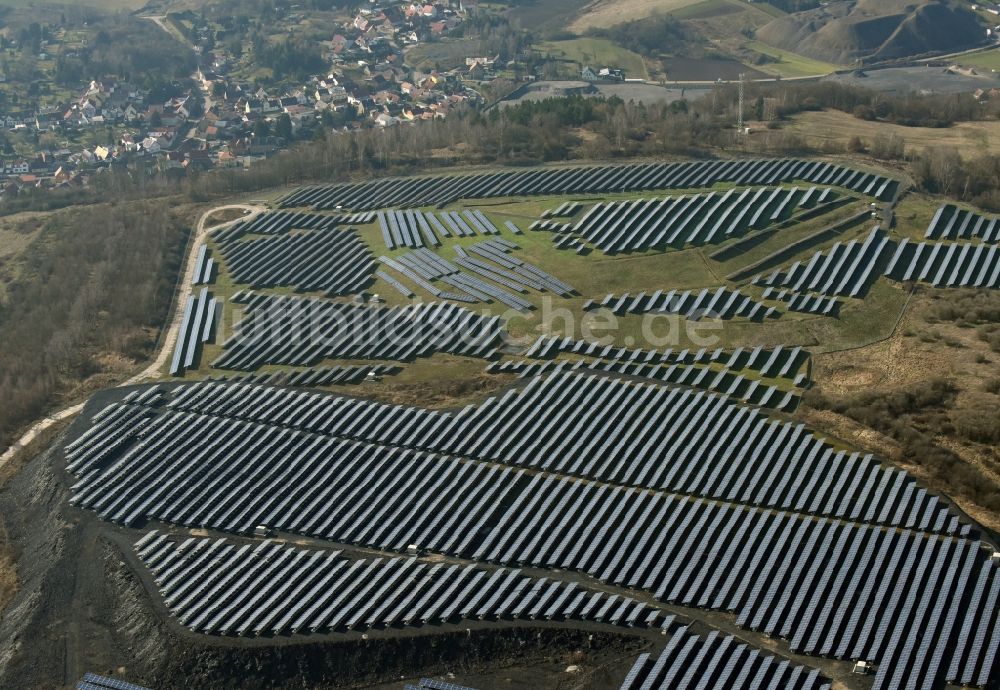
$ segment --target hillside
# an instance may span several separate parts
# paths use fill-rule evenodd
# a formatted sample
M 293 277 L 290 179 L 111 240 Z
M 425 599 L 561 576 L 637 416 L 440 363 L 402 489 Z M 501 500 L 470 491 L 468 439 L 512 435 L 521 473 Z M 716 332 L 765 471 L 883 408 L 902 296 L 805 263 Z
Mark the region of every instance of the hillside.
M 926 0 L 916 3 L 911 0 L 859 0 L 855 2 L 838 2 L 818 9 L 778 18 L 757 30 L 757 38 L 769 44 L 817 59 L 843 64 L 862 59 L 893 59 L 924 54 L 954 52 L 979 45 L 986 34 L 975 14 L 965 7 L 939 0 Z

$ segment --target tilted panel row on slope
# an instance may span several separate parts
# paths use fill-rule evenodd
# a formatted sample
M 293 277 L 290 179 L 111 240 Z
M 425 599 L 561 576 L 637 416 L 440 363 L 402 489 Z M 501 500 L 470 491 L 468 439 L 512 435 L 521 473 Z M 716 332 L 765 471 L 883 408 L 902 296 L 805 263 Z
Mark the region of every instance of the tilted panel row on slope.
M 842 187 L 883 200 L 891 199 L 899 183 L 894 179 L 825 162 L 793 159 L 701 161 L 679 163 L 658 163 L 502 172 L 470 175 L 408 178 L 390 177 L 359 183 L 305 187 L 291 193 L 278 202 L 284 207 L 312 206 L 318 209 L 347 208 L 359 211 L 447 204 L 457 200 L 529 195 L 613 193 L 653 190 L 705 188 L 720 183 L 743 185 L 773 185 L 800 180 L 819 185 Z
M 753 280 L 754 284 L 767 287 L 785 287 L 797 292 L 807 291 L 826 296 L 864 297 L 870 287 L 882 273 L 882 267 L 891 253 L 893 242 L 876 226 L 864 241 L 854 240 L 845 244 L 838 242 L 828 249 L 816 252 L 808 262 L 796 262 L 786 269 L 779 269 L 768 275 L 758 275 Z
M 289 287 L 304 291 L 321 291 L 329 295 L 349 295 L 358 293 L 371 283 L 375 268 L 373 255 L 353 230 L 328 230 L 322 231 L 245 240 L 222 245 L 222 251 L 227 269 L 234 282 L 258 288 Z
M 586 621 L 616 626 L 659 627 L 670 619 L 657 609 L 629 598 L 585 589 L 572 582 L 526 576 L 518 569 L 488 570 L 477 566 L 422 562 L 415 558 L 346 559 L 339 551 L 307 550 L 270 541 L 240 546 L 224 539 L 190 538 L 180 542 L 152 531 L 134 546 L 144 564 L 151 571 L 167 607 L 180 623 L 199 633 L 235 636 L 270 636 L 454 623 L 466 620 L 505 621 Z
M 326 359 L 372 359 L 408 361 L 441 352 L 489 359 L 502 340 L 502 325 L 497 317 L 486 317 L 447 303 L 433 303 L 390 308 L 362 306 L 310 298 L 242 293 L 232 300 L 245 304 L 246 314 L 224 346 L 224 352 L 212 365 L 217 368 L 250 371 L 266 364 L 313 366 Z
M 932 242 L 911 242 L 907 237 L 898 244 L 885 273 L 894 280 L 927 282 L 936 287 L 989 288 L 1000 288 L 1000 245 L 996 244 Z
M 381 211 L 376 215 L 384 245 L 390 250 L 406 247 L 414 248 L 439 247 L 444 239 L 451 238 L 471 237 L 479 235 L 498 235 L 499 231 L 489 218 L 481 211 L 477 210 L 454 211 L 434 213 L 408 210 L 404 211 Z
M 248 234 L 263 235 L 280 235 L 292 230 L 328 230 L 347 225 L 364 225 L 372 222 L 376 216 L 372 213 L 329 215 L 300 212 L 278 211 L 269 211 L 258 215 L 249 220 L 241 220 L 228 227 L 212 234 L 219 243 L 233 242 Z
M 786 189 L 778 187 L 736 190 L 672 197 L 601 203 L 593 207 L 569 229 L 606 253 L 625 253 L 690 245 L 697 246 L 720 243 L 741 236 L 750 230 L 765 228 L 787 218 L 797 208 L 825 202 L 834 193 L 829 189 Z
M 732 636 L 713 631 L 703 637 L 693 633 L 686 627 L 679 627 L 670 637 L 664 649 L 655 657 L 649 653 L 641 654 L 631 668 L 619 690 L 672 690 L 683 688 L 706 690 L 717 688 L 729 690 L 830 690 L 831 685 L 819 672 L 760 651 Z
M 651 293 L 641 292 L 635 295 L 628 293 L 620 295 L 609 294 L 599 301 L 589 301 L 583 306 L 584 312 L 604 308 L 617 315 L 661 313 L 682 315 L 690 319 L 712 318 L 731 319 L 740 317 L 755 321 L 761 321 L 766 318 L 776 318 L 779 314 L 773 309 L 736 290 L 720 287 L 697 290 L 657 290 Z
M 800 371 L 809 361 L 809 352 L 801 347 L 780 346 L 767 348 L 761 346 L 731 350 L 702 348 L 697 350 L 690 349 L 644 350 L 604 345 L 596 341 L 578 340 L 569 337 L 543 336 L 538 337 L 525 353 L 525 356 L 540 359 L 553 359 L 562 353 L 567 353 L 609 361 L 651 364 L 719 365 L 730 371 L 750 370 L 768 378 L 786 378 L 798 381 Z
M 966 209 L 961 209 L 951 204 L 945 204 L 938 209 L 925 232 L 924 239 L 933 240 L 960 240 L 977 239 L 983 242 L 994 243 L 1000 242 L 1000 217 L 988 217 Z
M 729 370 L 681 363 L 673 364 L 592 360 L 534 362 L 530 360 L 505 360 L 491 363 L 486 369 L 489 374 L 515 374 L 524 379 L 534 378 L 557 372 L 570 371 L 577 373 L 603 373 L 617 376 L 647 379 L 651 381 L 689 387 L 712 392 L 743 403 L 788 412 L 795 411 L 802 397 L 795 391 L 786 391 Z

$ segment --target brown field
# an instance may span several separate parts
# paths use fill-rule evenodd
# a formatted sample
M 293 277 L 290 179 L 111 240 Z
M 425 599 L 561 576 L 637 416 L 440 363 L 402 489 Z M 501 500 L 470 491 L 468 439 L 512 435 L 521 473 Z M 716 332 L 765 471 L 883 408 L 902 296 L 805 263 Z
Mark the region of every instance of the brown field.
M 943 377 L 952 382 L 957 390 L 955 400 L 945 414 L 953 420 L 964 414 L 981 414 L 983 410 L 996 409 L 1000 396 L 984 390 L 984 383 L 995 379 L 997 354 L 979 336 L 977 329 L 937 320 L 932 316 L 935 303 L 952 299 L 960 291 L 921 288 L 911 299 L 905 314 L 891 336 L 868 346 L 842 351 L 815 354 L 813 360 L 815 387 L 823 395 L 837 397 L 874 393 L 884 396 Z M 930 468 L 904 460 L 897 441 L 848 417 L 829 411 L 803 407 L 799 414 L 807 424 L 865 450 L 887 458 L 913 474 L 933 490 L 946 495 L 974 519 L 993 530 L 1000 530 L 1000 515 L 980 505 L 959 488 L 934 475 Z M 1000 486 L 1000 456 L 996 447 L 970 441 L 956 433 L 936 435 L 933 440 L 937 445 L 952 451 L 994 485 Z
M 877 135 L 889 136 L 894 134 L 904 139 L 908 150 L 922 150 L 933 147 L 954 147 L 965 157 L 973 157 L 985 153 L 1000 154 L 1000 121 L 963 122 L 948 128 L 933 128 L 907 127 L 888 123 L 864 121 L 844 112 L 832 111 L 807 112 L 794 116 L 784 129 L 798 135 L 809 145 L 819 148 L 845 146 L 853 136 L 858 136 L 869 146 Z
M 568 28 L 575 32 L 583 32 L 592 28 L 606 28 L 626 21 L 640 19 L 658 13 L 665 13 L 677 11 L 700 3 L 702 0 L 596 0 L 583 9 L 579 17 L 572 22 Z

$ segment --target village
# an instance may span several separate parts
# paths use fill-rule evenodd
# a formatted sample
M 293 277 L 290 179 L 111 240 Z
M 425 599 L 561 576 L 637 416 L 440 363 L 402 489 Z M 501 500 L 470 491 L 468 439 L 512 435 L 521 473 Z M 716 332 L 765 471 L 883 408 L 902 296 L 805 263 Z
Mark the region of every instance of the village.
M 336 135 L 364 128 L 381 128 L 437 118 L 485 101 L 481 86 L 493 80 L 504 65 L 499 56 L 469 56 L 452 69 L 418 69 L 407 63 L 406 51 L 426 41 L 439 41 L 464 23 L 469 13 L 458 1 L 438 0 L 425 4 L 401 2 L 370 5 L 333 28 L 329 40 L 320 43 L 323 70 L 300 80 L 245 78 L 246 66 L 256 58 L 251 54 L 234 55 L 209 22 L 191 13 L 169 16 L 160 26 L 193 49 L 199 65 L 177 94 L 163 100 L 118 75 L 96 75 L 81 87 L 75 98 L 35 110 L 0 106 L 0 120 L 9 140 L 0 168 L 4 196 L 29 191 L 87 186 L 94 176 L 116 168 L 153 175 L 182 177 L 194 171 L 223 167 L 247 168 L 298 140 Z M 291 12 L 282 19 L 289 25 L 302 18 Z M 39 43 L 39 51 L 53 50 L 52 40 Z M 10 138 L 21 143 L 10 156 Z

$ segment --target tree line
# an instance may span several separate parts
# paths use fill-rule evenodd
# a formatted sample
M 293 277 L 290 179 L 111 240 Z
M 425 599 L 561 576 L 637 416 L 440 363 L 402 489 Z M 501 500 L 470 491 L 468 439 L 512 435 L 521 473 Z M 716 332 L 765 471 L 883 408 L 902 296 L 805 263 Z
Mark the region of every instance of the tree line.
M 111 383 L 107 378 L 124 361 L 138 363 L 150 358 L 171 301 L 188 234 L 188 219 L 182 218 L 165 199 L 156 201 L 82 207 L 53 214 L 23 254 L 0 308 L 0 331 L 3 341 L 0 356 L 0 444 L 5 448 L 27 424 L 45 414 L 66 395 L 79 388 L 105 387 Z

